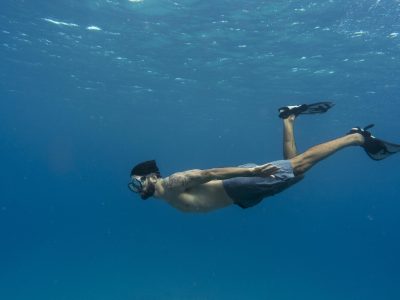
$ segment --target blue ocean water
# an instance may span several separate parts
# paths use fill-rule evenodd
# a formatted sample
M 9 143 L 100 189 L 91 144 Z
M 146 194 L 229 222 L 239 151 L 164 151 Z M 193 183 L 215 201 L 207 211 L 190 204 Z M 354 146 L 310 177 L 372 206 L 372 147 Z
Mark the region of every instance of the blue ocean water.
M 331 100 L 337 105 L 325 115 L 299 117 L 296 124 L 297 143 L 300 150 L 344 134 L 351 127 L 375 123 L 374 135 L 400 143 L 399 101 L 400 57 L 400 2 L 395 0 L 249 1 L 227 0 L 214 1 L 182 0 L 75 0 L 53 1 L 3 0 L 0 5 L 0 137 L 1 176 L 0 185 L 0 298 L 5 300 L 156 299 L 400 299 L 400 237 L 399 172 L 400 154 L 379 162 L 372 161 L 357 147 L 345 149 L 313 168 L 301 183 L 247 211 L 235 206 L 207 214 L 183 214 L 157 200 L 143 202 L 126 188 L 131 167 L 142 160 L 157 159 L 163 175 L 187 169 L 237 165 L 249 162 L 261 163 L 282 158 L 282 130 L 276 109 L 282 105 Z

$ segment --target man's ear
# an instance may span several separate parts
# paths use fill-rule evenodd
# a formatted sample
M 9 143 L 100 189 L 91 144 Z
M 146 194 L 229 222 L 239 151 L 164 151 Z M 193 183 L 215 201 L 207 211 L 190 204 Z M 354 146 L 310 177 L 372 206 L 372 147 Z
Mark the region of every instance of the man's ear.
M 157 181 L 158 177 L 154 174 L 150 175 L 151 182 L 152 181 Z

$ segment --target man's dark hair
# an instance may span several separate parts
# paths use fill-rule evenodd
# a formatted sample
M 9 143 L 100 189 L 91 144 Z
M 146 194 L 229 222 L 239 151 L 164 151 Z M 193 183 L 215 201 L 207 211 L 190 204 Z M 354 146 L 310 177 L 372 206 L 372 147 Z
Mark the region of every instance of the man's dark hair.
M 146 176 L 151 174 L 155 174 L 159 179 L 161 176 L 155 160 L 150 160 L 138 164 L 132 168 L 131 172 L 131 176 Z

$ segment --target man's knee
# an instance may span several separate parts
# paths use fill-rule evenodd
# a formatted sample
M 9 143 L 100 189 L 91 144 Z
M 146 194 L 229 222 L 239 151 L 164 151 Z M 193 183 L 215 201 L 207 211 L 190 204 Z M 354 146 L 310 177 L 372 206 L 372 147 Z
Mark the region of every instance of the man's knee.
M 289 160 L 292 166 L 294 175 L 297 177 L 298 176 L 304 176 L 305 172 L 309 169 L 309 165 L 310 165 L 304 157 L 303 155 L 298 155 L 293 158 Z

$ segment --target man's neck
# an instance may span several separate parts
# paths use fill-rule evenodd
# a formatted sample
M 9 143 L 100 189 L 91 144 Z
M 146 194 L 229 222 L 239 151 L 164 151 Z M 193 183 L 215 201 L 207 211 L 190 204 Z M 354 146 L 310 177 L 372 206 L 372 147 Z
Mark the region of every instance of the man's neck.
M 156 198 L 163 198 L 163 197 L 165 193 L 164 188 L 162 184 L 163 180 L 162 178 L 158 178 L 155 184 L 155 192 L 153 196 Z

